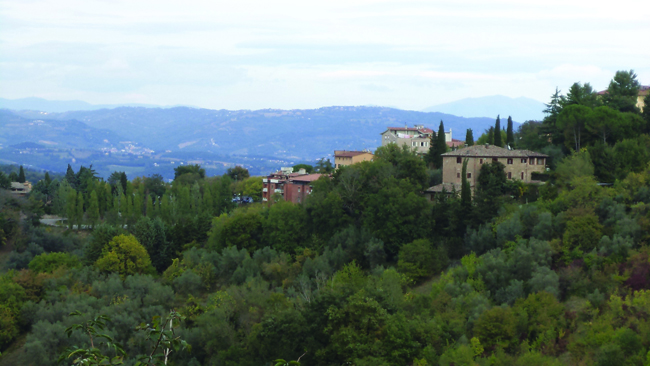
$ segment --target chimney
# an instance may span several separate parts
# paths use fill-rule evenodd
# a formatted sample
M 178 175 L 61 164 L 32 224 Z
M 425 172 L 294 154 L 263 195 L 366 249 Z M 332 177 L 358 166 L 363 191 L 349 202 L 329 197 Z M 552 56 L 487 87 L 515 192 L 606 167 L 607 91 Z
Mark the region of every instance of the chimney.
M 487 142 L 485 145 L 486 150 L 487 149 L 489 148 L 489 144 Z

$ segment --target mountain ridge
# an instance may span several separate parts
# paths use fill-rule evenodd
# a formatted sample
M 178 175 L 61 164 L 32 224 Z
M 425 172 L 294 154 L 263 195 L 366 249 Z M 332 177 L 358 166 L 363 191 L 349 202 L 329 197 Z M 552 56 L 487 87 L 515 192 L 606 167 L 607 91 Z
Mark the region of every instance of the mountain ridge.
M 486 117 L 495 118 L 499 115 L 503 118 L 512 115 L 513 121 L 522 122 L 529 120 L 542 120 L 544 117 L 544 112 L 545 104 L 536 100 L 524 97 L 512 98 L 500 95 L 466 98 L 456 101 L 435 105 L 424 109 L 425 112 L 440 112 L 468 118 L 479 117 Z

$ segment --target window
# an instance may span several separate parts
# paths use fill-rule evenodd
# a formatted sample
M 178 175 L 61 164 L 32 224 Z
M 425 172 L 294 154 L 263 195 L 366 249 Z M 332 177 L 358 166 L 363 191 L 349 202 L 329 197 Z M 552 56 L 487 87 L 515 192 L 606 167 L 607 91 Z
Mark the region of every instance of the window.
M 425 142 L 421 142 L 421 145 L 419 146 L 424 147 L 425 146 Z
M 483 159 L 480 159 L 479 162 L 481 164 L 483 164 Z
M 493 163 L 494 162 L 498 162 L 498 158 L 492 158 Z
M 512 174 L 513 173 L 509 172 L 507 174 L 508 179 L 512 179 Z
M 417 142 L 413 141 L 412 143 L 412 147 L 416 147 L 417 146 Z
M 507 160 L 507 164 L 511 165 L 512 163 L 513 165 L 513 160 L 512 158 L 508 158 Z
M 527 163 L 527 159 L 525 158 L 521 158 L 521 163 L 526 164 Z
M 298 190 L 297 190 L 299 194 L 301 192 L 301 188 L 302 187 L 298 186 Z
M 460 178 L 460 173 L 457 173 L 457 178 Z
M 544 158 L 539 158 L 537 162 L 538 165 L 544 165 Z
M 523 182 L 524 178 L 524 172 L 521 172 L 521 179 Z
M 530 164 L 531 165 L 535 165 L 535 158 L 531 158 L 530 161 L 529 165 Z
M 457 157 L 457 164 L 461 164 L 462 162 L 462 158 L 461 157 Z
M 467 178 L 470 179 L 471 177 L 471 173 L 467 173 Z

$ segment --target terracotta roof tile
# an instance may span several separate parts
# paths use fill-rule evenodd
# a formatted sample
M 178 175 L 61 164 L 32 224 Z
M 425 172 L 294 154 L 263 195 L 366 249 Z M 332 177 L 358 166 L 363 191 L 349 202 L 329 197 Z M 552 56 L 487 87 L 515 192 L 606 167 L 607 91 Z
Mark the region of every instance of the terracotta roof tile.
M 335 157 L 352 157 L 364 154 L 372 154 L 372 153 L 364 151 L 348 151 L 342 150 L 344 151 L 335 151 Z
M 477 157 L 532 157 L 530 156 L 539 157 L 548 157 L 548 155 L 528 150 L 510 150 L 492 145 L 476 145 L 443 154 L 441 156 L 451 156 L 458 157 L 456 156 Z

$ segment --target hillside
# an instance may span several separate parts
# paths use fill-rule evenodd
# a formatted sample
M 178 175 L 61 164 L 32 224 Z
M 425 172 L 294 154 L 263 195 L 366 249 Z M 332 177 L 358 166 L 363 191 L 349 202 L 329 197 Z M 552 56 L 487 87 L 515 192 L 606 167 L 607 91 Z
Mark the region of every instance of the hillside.
M 76 119 L 96 128 L 103 128 L 118 132 L 128 138 L 154 150 L 191 151 L 203 151 L 220 154 L 271 156 L 299 160 L 311 160 L 330 155 L 334 149 L 373 149 L 381 144 L 380 133 L 390 126 L 423 124 L 437 130 L 440 120 L 444 121 L 445 129 L 453 129 L 455 138 L 464 139 L 467 127 L 481 132 L 495 122 L 490 118 L 464 118 L 442 113 L 428 113 L 381 107 L 329 107 L 307 110 L 241 110 L 237 111 L 200 109 L 181 107 L 167 109 L 125 107 L 93 111 L 78 111 L 48 114 L 48 118 L 62 120 Z M 22 116 L 33 116 L 34 112 L 21 112 Z
M 72 119 L 67 120 L 57 119 L 51 119 L 45 114 L 29 118 L 25 118 L 6 110 L 0 110 L 0 147 L 12 146 L 37 148 L 42 147 L 69 149 L 100 149 L 118 145 L 124 138 L 117 133 L 104 129 L 92 127 L 82 122 Z

